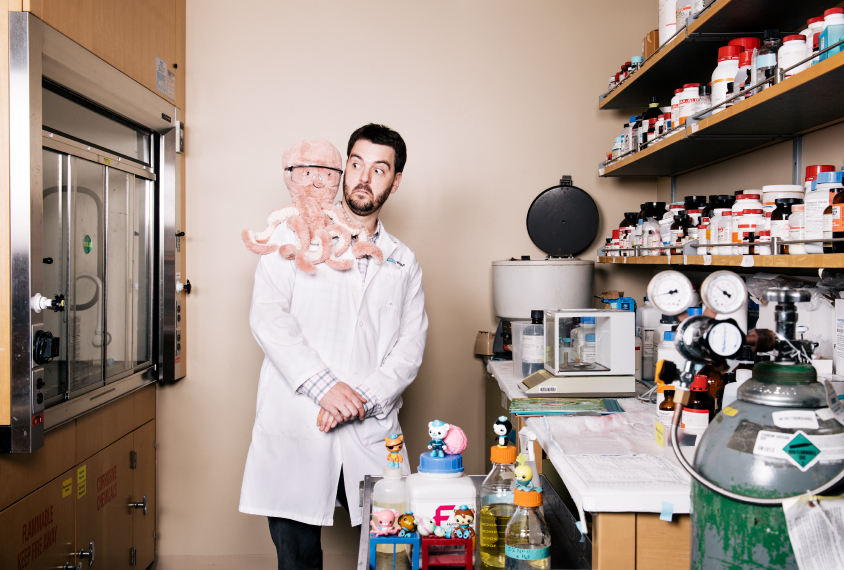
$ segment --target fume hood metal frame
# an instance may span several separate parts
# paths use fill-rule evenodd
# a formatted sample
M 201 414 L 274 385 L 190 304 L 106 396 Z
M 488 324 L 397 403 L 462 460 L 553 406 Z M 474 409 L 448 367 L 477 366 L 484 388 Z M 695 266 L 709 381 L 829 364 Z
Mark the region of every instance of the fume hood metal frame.
M 181 121 L 180 110 L 28 12 L 9 12 L 10 225 L 11 267 L 11 426 L 0 426 L 0 452 L 30 452 L 42 446 L 44 432 L 155 381 L 173 381 L 177 376 L 175 360 L 176 332 L 176 231 L 180 173 L 176 158 L 177 124 Z M 73 144 L 56 136 L 45 145 L 42 118 L 42 83 L 45 79 L 62 86 L 95 105 L 145 128 L 153 134 L 150 155 L 152 176 L 145 168 L 122 165 L 122 169 L 132 169 L 143 178 L 154 180 L 153 223 L 151 319 L 152 341 L 150 366 L 45 410 L 38 384 L 39 367 L 32 361 L 33 329 L 43 322 L 42 316 L 30 309 L 30 298 L 42 288 L 42 275 L 32 263 L 42 258 L 42 148 Z M 102 165 L 110 154 L 95 147 L 83 151 L 92 153 Z M 77 146 L 71 154 L 84 152 Z

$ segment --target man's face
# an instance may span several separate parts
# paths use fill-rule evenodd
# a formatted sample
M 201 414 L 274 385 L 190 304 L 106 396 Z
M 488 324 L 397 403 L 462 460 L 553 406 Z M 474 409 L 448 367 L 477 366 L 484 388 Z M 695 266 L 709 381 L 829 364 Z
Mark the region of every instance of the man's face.
M 395 172 L 395 152 L 390 146 L 378 145 L 366 140 L 359 140 L 354 144 L 347 162 L 343 183 L 344 200 L 353 213 L 360 216 L 366 216 L 377 212 L 387 200 L 390 194 L 394 193 L 398 188 L 402 174 Z

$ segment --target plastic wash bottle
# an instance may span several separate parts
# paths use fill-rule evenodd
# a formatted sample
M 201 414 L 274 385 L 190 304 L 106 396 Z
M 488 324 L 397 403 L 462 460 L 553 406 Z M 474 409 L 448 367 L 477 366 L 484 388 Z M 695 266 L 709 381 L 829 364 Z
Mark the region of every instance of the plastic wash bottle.
M 515 477 L 514 471 L 517 455 L 517 447 L 510 445 L 504 447 L 493 445 L 490 451 L 492 469 L 482 484 L 480 491 L 480 500 L 481 506 L 479 536 L 481 561 L 484 567 L 503 568 L 505 565 L 505 535 L 507 526 L 516 508 L 514 503 Z
M 542 503 L 542 493 L 534 490 L 528 491 L 517 490 L 513 493 L 516 509 L 506 529 L 505 550 L 505 570 L 550 570 L 550 554 L 551 538 L 549 529 L 540 510 Z
M 373 509 L 372 520 L 377 523 L 375 516 L 376 510 L 387 509 L 391 509 L 400 513 L 406 512 L 406 489 L 405 482 L 402 476 L 402 471 L 400 467 L 384 467 L 382 471 L 383 479 L 376 482 L 373 488 L 372 503 Z M 389 545 L 378 545 L 376 549 L 380 552 L 393 552 L 393 546 Z M 396 545 L 397 551 L 404 551 L 404 545 Z

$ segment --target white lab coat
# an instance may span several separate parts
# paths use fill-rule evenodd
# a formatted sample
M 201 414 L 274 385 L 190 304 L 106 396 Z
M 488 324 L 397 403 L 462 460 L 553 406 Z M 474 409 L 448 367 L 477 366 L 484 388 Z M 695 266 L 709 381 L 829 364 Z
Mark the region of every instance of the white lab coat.
M 338 271 L 318 263 L 315 276 L 297 270 L 294 262 L 275 253 L 261 256 L 256 272 L 250 316 L 252 333 L 265 353 L 258 386 L 256 416 L 242 484 L 239 510 L 244 513 L 285 518 L 322 526 L 333 525 L 336 491 L 342 466 L 353 527 L 363 521 L 358 505 L 359 483 L 366 474 L 380 475 L 388 460 L 384 437 L 401 432 L 397 417 L 403 392 L 415 378 L 423 357 L 428 325 L 421 282 L 422 272 L 412 251 L 382 228 L 377 243 L 385 255 L 382 266 L 370 260 L 363 288 L 356 262 L 348 271 Z M 364 384 L 384 410 L 379 416 L 345 423 L 325 434 L 315 425 L 319 407 L 309 397 L 296 394 L 297 387 L 325 368 L 353 388 Z M 269 242 L 276 244 L 293 243 L 293 233 L 283 224 L 277 228 Z M 407 454 L 403 450 L 405 475 L 409 473 Z M 353 258 L 348 250 L 343 257 Z

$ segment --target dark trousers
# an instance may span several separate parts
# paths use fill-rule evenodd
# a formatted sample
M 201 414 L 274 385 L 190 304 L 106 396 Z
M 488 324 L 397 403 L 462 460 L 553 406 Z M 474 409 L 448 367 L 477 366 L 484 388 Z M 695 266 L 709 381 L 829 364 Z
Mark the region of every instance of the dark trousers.
M 277 550 L 278 570 L 322 570 L 321 526 L 304 523 L 284 518 L 268 517 L 270 534 Z M 345 490 L 343 473 L 341 469 L 337 493 L 337 499 L 346 511 L 350 513 Z

